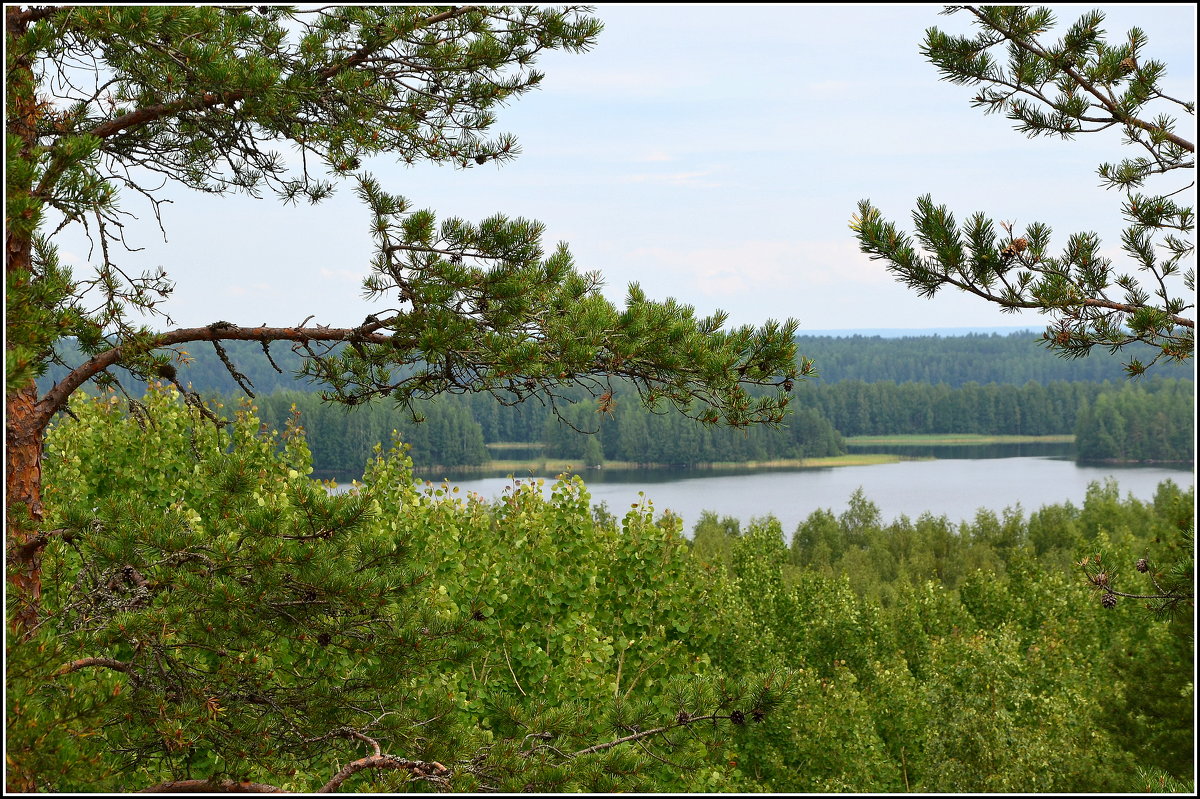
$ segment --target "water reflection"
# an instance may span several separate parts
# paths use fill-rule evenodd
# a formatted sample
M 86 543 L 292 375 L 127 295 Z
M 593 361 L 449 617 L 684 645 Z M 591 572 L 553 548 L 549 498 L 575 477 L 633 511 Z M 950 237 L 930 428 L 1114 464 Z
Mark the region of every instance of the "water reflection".
M 1026 457 L 1055 457 L 1071 459 L 1075 454 L 1074 443 L 1029 442 L 1025 443 L 991 444 L 960 444 L 936 446 L 924 446 L 920 445 L 908 446 L 847 443 L 847 450 L 851 453 L 878 453 L 899 455 L 904 457 L 950 459 L 976 459 Z

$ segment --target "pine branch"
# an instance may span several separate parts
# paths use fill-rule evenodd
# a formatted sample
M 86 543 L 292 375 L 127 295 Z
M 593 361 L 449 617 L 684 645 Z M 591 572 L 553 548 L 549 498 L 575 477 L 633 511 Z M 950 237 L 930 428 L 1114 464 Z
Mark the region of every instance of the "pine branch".
M 88 131 L 89 135 L 104 139 L 126 130 L 184 112 L 210 109 L 222 105 L 231 105 L 250 96 L 247 91 L 230 91 L 217 93 L 206 93 L 196 98 L 169 103 L 157 104 L 137 109 L 100 124 Z
M 1100 92 L 1094 84 L 1069 65 L 1064 63 L 1057 63 L 1053 57 L 1031 40 L 1027 40 L 989 18 L 976 7 L 961 6 L 976 17 L 985 25 L 1000 33 L 1009 41 L 1018 47 L 1047 62 L 1053 64 L 1064 72 L 1080 87 L 1096 98 L 1104 108 L 1110 112 L 1113 121 L 1120 122 L 1163 137 L 1189 152 L 1194 152 L 1194 144 L 1158 126 L 1122 112 L 1113 99 Z M 1096 119 L 1096 122 L 1109 121 Z
M 386 39 L 371 45 L 364 45 L 349 57 L 340 63 L 332 64 L 318 74 L 322 79 L 327 80 L 346 70 L 363 63 L 373 54 L 392 44 L 395 39 Z M 413 26 L 414 31 L 473 12 L 482 10 L 481 6 L 463 6 L 453 8 L 420 21 Z

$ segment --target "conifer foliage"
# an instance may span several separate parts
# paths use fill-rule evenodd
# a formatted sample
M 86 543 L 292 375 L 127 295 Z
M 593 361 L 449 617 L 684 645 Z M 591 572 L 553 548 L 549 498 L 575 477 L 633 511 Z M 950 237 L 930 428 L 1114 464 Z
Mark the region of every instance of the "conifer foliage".
M 808 362 L 795 363 L 794 321 L 723 330 L 724 314 L 699 318 L 690 306 L 650 300 L 634 285 L 621 309 L 598 293 L 599 275 L 578 270 L 565 246 L 546 252 L 540 223 L 497 215 L 476 223 L 437 217 L 387 188 L 362 166 L 373 155 L 468 169 L 516 156 L 515 138 L 491 132 L 496 107 L 535 88 L 543 77 L 531 66 L 544 50 L 584 51 L 593 45 L 602 25 L 582 8 L 349 6 L 292 9 L 275 6 L 14 6 L 6 8 L 7 106 L 7 489 L 10 538 L 20 562 L 9 578 L 20 605 L 17 626 L 35 626 L 40 592 L 40 449 L 46 425 L 82 384 L 112 384 L 110 369 L 122 366 L 138 378 L 177 381 L 178 344 L 209 341 L 242 388 L 253 390 L 220 343 L 231 339 L 261 343 L 287 342 L 307 357 L 306 373 L 325 383 L 328 397 L 353 405 L 381 396 L 401 405 L 444 393 L 489 392 L 512 404 L 533 397 L 554 404 L 563 385 L 582 385 L 600 396 L 613 376 L 631 380 L 647 403 L 670 402 L 705 422 L 742 426 L 781 422 L 793 381 L 809 371 Z M 172 286 L 164 271 L 131 276 L 120 264 L 130 212 L 140 198 L 164 226 L 162 186 L 170 184 L 210 193 L 273 193 L 285 202 L 318 201 L 347 186 L 364 203 L 364 226 L 376 244 L 363 323 L 350 329 L 309 323 L 322 309 L 296 309 L 297 324 L 285 327 L 248 326 L 215 318 L 207 327 L 159 330 L 139 323 L 139 316 L 159 314 Z M 56 233 L 83 225 L 95 243 L 92 272 L 64 268 L 55 250 Z M 42 394 L 33 380 L 57 359 L 55 343 L 72 336 L 87 359 Z M 282 152 L 299 153 L 291 167 Z
M 1162 183 L 1194 169 L 1194 143 L 1176 133 L 1176 112 L 1194 116 L 1194 101 L 1170 97 L 1159 86 L 1167 67 L 1149 56 L 1146 33 L 1135 27 L 1115 43 L 1105 39 L 1102 12 L 1087 12 L 1051 43 L 1048 32 L 1057 22 L 1049 9 L 1018 6 L 951 6 L 945 12 L 969 14 L 979 31 L 973 36 L 954 36 L 931 27 L 921 50 L 947 82 L 978 87 L 971 104 L 989 114 L 1002 113 L 1027 136 L 1073 136 L 1119 129 L 1137 155 L 1097 168 L 1102 185 L 1125 194 L 1121 209 L 1127 224 L 1120 239 L 1126 265 L 1117 265 L 1102 254 L 1100 237 L 1092 231 L 1070 235 L 1060 255 L 1051 253 L 1051 226 L 1036 221 L 1021 231 L 976 212 L 960 223 L 946 206 L 935 204 L 930 194 L 919 198 L 913 216 L 916 242 L 866 199 L 850 222 L 864 253 L 882 260 L 899 281 L 928 298 L 951 286 L 995 303 L 1005 310 L 1036 309 L 1052 318 L 1043 338 L 1047 346 L 1065 357 L 1085 356 L 1096 346 L 1126 353 L 1126 371 L 1137 376 L 1155 362 L 1190 360 L 1194 344 L 1194 209 L 1179 200 L 1187 179 L 1162 188 Z

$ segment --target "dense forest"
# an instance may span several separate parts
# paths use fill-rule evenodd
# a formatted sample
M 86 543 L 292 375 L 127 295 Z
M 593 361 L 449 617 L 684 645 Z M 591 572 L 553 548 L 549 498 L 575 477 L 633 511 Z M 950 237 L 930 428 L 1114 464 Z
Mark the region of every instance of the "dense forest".
M 70 545 L 47 551 L 47 620 L 29 643 L 9 651 L 9 747 L 45 767 L 46 791 L 136 790 L 183 771 L 306 789 L 322 783 L 355 749 L 304 731 L 338 719 L 310 718 L 313 696 L 335 696 L 349 718 L 379 716 L 372 732 L 412 758 L 439 761 L 453 789 L 840 792 L 1121 792 L 1187 784 L 1193 764 L 1191 616 L 1159 621 L 1135 599 L 1111 599 L 1082 577 L 1080 557 L 1102 558 L 1119 590 L 1138 595 L 1187 549 L 1194 494 L 1164 482 L 1151 502 L 1122 498 L 1115 484 L 1093 485 L 1082 505 L 1055 505 L 1032 511 L 983 509 L 966 524 L 930 515 L 885 522 L 867 495 L 813 514 L 791 534 L 769 516 L 745 522 L 705 515 L 687 540 L 676 517 L 655 514 L 649 500 L 617 517 L 591 503 L 580 477 L 557 483 L 547 495 L 528 482 L 492 502 L 414 483 L 402 450 L 372 458 L 363 490 L 333 497 L 313 486 L 305 438 L 294 424 L 277 433 L 243 408 L 231 428 L 218 432 L 166 390 L 148 396 L 145 416 L 129 415 L 116 397 L 78 397 L 50 435 L 46 462 L 48 519 L 71 533 Z M 428 790 L 403 771 L 355 777 L 358 791 Z M 109 669 L 75 668 L 81 652 L 105 652 Z M 349 597 L 378 615 L 371 620 L 338 609 Z M 691 724 L 700 707 L 713 707 L 711 723 Z M 624 749 L 594 746 L 634 736 Z M 227 653 L 230 628 L 242 643 Z
M 1086 402 L 1081 406 L 1075 432 L 1077 456 L 1082 460 L 1144 461 L 1149 460 L 1194 461 L 1195 447 L 1194 413 L 1195 407 L 1194 385 L 1189 382 L 1170 380 L 1121 385 L 1118 389 L 1101 392 L 1090 404 Z
M 1097 356 L 1067 359 L 1043 347 L 1042 332 L 1033 330 L 1004 334 L 971 334 L 959 336 L 909 336 L 890 338 L 875 336 L 802 336 L 797 338 L 798 351 L 816 362 L 820 382 L 838 382 L 843 380 L 942 383 L 958 387 L 970 382 L 1023 385 L 1031 381 L 1043 384 L 1054 382 L 1105 382 L 1125 379 L 1128 375 L 1118 359 Z M 1158 374 L 1184 379 L 1192 378 L 1192 364 L 1167 361 L 1154 366 Z
M 1129 460 L 1156 457 L 1163 460 L 1191 460 L 1193 381 L 1155 376 L 1131 383 L 1127 380 L 1105 383 L 1084 382 L 1012 385 L 967 383 L 955 389 L 945 384 L 846 381 L 829 385 L 799 385 L 796 391 L 800 406 L 819 411 L 843 436 L 966 433 L 1001 435 L 1038 435 L 1075 434 L 1090 439 L 1095 435 L 1094 420 L 1124 418 L 1132 414 L 1144 416 L 1163 429 L 1163 435 L 1146 444 L 1147 449 L 1129 450 Z M 1089 446 L 1086 458 L 1122 458 L 1121 454 L 1095 455 Z M 1090 409 L 1089 424 L 1080 424 L 1085 409 Z M 1164 435 L 1170 439 L 1170 446 L 1158 446 Z M 1158 452 L 1158 456 L 1142 455 L 1150 451 Z
M 793 412 L 782 427 L 736 431 L 694 424 L 675 411 L 648 411 L 628 386 L 615 381 L 612 399 L 602 413 L 597 401 L 579 390 L 575 404 L 552 407 L 534 402 L 508 406 L 485 394 L 445 396 L 418 406 L 421 422 L 381 401 L 353 408 L 322 402 L 313 385 L 295 380 L 288 371 L 299 367 L 298 356 L 285 349 L 271 357 L 283 372 L 276 372 L 258 346 L 245 341 L 226 344 L 231 358 L 256 388 L 258 411 L 271 426 L 282 427 L 293 412 L 300 412 L 317 469 L 323 473 L 357 475 L 376 443 L 388 444 L 396 430 L 417 466 L 479 466 L 489 462 L 488 444 L 527 444 L 533 456 L 572 459 L 594 467 L 609 461 L 679 465 L 823 457 L 845 453 L 844 437 L 924 434 L 1077 435 L 1077 455 L 1082 460 L 1192 461 L 1194 382 L 1165 375 L 1186 370 L 1169 369 L 1131 385 L 1121 377 L 1101 383 L 1116 364 L 1100 359 L 1065 361 L 1030 345 L 1025 334 L 948 337 L 801 339 L 800 349 L 822 353 L 822 378 L 796 384 Z M 204 394 L 219 395 L 226 408 L 236 408 L 240 391 L 217 356 L 202 352 L 179 375 Z M 1109 367 L 1093 370 L 1078 367 L 1089 360 Z M 1040 378 L 1073 374 L 1070 380 Z
M 813 382 L 819 384 L 845 381 L 942 383 L 955 387 L 968 383 L 1024 385 L 1031 381 L 1042 384 L 1054 382 L 1104 382 L 1124 379 L 1127 375 L 1116 359 L 1096 357 L 1065 359 L 1036 345 L 1039 334 L 1029 331 L 1006 334 L 972 334 L 960 336 L 912 336 L 892 338 L 857 336 L 796 336 L 797 352 L 814 360 L 818 375 Z M 303 358 L 284 344 L 276 344 L 265 358 L 262 347 L 254 342 L 232 341 L 221 344 L 231 359 L 259 393 L 266 394 L 282 389 L 319 390 L 320 386 L 295 379 Z M 210 345 L 197 343 L 185 356 L 187 362 L 177 366 L 180 381 L 203 393 L 231 395 L 242 391 Z M 1190 365 L 1167 362 L 1156 367 L 1157 374 L 1184 379 L 1192 378 Z M 38 383 L 42 391 L 67 372 L 63 366 L 52 366 Z M 77 365 L 79 354 L 66 342 L 60 355 L 67 364 Z M 145 390 L 131 380 L 130 391 Z
M 1072 433 L 1081 404 L 1116 384 L 1084 382 L 1016 385 L 995 383 L 984 385 L 972 382 L 956 387 L 943 383 L 904 382 L 899 384 L 888 381 L 868 383 L 856 379 L 830 384 L 797 386 L 797 398 L 802 406 L 818 410 L 844 436 L 961 433 L 1000 435 L 1051 435 Z

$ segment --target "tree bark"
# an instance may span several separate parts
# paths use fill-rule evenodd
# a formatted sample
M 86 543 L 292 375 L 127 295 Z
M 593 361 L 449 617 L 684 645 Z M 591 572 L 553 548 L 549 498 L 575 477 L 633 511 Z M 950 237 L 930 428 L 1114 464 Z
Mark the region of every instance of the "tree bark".
M 41 467 L 43 439 L 45 424 L 40 418 L 36 383 L 31 381 L 19 390 L 6 393 L 6 551 L 10 584 L 11 622 L 13 633 L 23 637 L 37 622 L 41 591 L 41 556 L 44 543 L 36 540 L 43 517 L 41 498 Z M 6 238 L 6 273 L 29 270 L 31 253 L 30 241 L 10 234 Z
M 36 625 L 41 595 L 41 541 L 35 541 L 42 518 L 41 489 L 41 463 L 44 423 L 38 423 L 37 386 L 32 381 L 14 392 L 6 391 L 6 554 L 9 568 L 12 632 L 22 636 Z M 21 138 L 21 155 L 28 157 L 36 144 L 37 107 L 31 61 L 27 55 L 15 58 L 8 80 L 9 106 L 6 117 L 6 132 Z M 5 252 L 6 292 L 22 287 L 13 273 L 30 274 L 32 262 L 32 238 L 13 227 L 22 227 L 6 217 L 6 245 Z M 8 7 L 5 18 L 6 45 L 12 45 L 11 38 L 25 34 L 31 21 L 41 18 L 40 10 Z M 29 185 L 7 185 L 9 195 L 28 193 Z
M 41 497 L 41 464 L 44 426 L 37 424 L 37 387 L 31 383 L 24 388 L 6 397 L 6 513 L 7 528 L 6 547 L 9 561 L 10 601 L 14 610 L 11 617 L 12 631 L 20 636 L 32 629 L 37 622 L 41 593 L 41 562 L 44 543 L 35 541 L 43 516 Z

